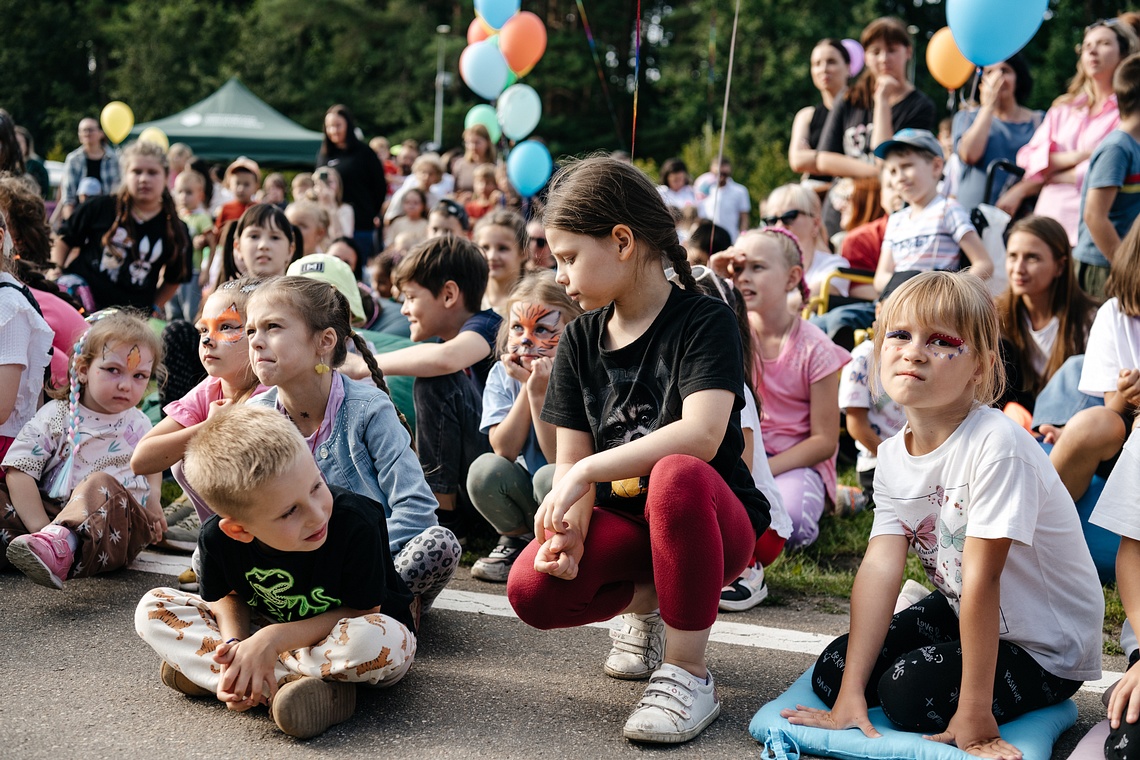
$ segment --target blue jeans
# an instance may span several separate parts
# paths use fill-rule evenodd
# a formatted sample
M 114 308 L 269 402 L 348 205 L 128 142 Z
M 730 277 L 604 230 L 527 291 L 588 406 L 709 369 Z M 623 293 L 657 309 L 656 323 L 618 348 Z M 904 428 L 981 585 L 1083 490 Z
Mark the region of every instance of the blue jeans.
M 1035 429 L 1044 424 L 1063 426 L 1077 413 L 1084 409 L 1105 404 L 1103 398 L 1094 397 L 1078 391 L 1078 387 L 1085 355 L 1075 355 L 1068 358 L 1052 377 L 1037 396 L 1031 426 Z
M 843 305 L 830 310 L 822 315 L 813 315 L 808 318 L 810 322 L 825 332 L 829 338 L 834 338 L 841 328 L 849 328 L 850 330 L 865 329 L 871 326 L 875 318 L 875 302 L 866 302 Z

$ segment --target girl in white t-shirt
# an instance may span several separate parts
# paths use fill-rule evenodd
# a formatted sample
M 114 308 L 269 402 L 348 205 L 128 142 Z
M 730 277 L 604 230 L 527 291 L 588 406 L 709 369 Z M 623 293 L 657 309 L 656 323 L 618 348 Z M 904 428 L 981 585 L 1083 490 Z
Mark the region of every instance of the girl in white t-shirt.
M 881 444 L 875 482 L 876 512 L 868 548 L 855 580 L 851 603 L 852 631 L 827 647 L 815 665 L 812 687 L 831 710 L 799 708 L 781 712 L 791 723 L 834 729 L 857 727 L 871 738 L 879 735 L 868 718 L 868 706 L 878 705 L 895 726 L 984 757 L 1021 758 L 1019 750 L 1001 739 L 998 725 L 1030 711 L 1058 703 L 1075 693 L 1083 681 L 1100 678 L 1103 601 L 1091 556 L 1081 540 L 1079 521 L 1071 499 L 1037 442 L 1013 421 L 990 406 L 1005 379 L 998 354 L 998 318 L 984 282 L 968 273 L 926 272 L 903 284 L 884 304 L 875 338 L 875 365 L 881 389 L 905 408 L 908 422 L 902 432 Z M 916 551 L 936 592 L 892 616 L 908 549 Z
M 1018 376 L 1016 384 L 1011 380 L 1013 398 L 1032 412 L 1036 396 L 1070 356 L 1083 354 L 1096 305 L 1078 287 L 1071 263 L 1071 250 L 1065 230 L 1059 223 L 1049 217 L 1029 216 L 1013 224 L 1009 230 L 1005 263 L 1008 284 L 1004 292 L 996 298 L 1002 336 L 1007 352 L 1006 363 L 1014 367 Z
M 1083 393 L 1104 398 L 1104 405 L 1084 409 L 1072 416 L 1062 429 L 1041 427 L 1047 441 L 1055 442 L 1050 458 L 1074 500 L 1081 499 L 1098 470 L 1110 469 L 1132 427 L 1140 397 L 1140 223 L 1135 223 L 1116 251 L 1106 288 L 1110 299 L 1098 310 L 1090 331 L 1085 349 L 1085 358 L 1078 389 Z

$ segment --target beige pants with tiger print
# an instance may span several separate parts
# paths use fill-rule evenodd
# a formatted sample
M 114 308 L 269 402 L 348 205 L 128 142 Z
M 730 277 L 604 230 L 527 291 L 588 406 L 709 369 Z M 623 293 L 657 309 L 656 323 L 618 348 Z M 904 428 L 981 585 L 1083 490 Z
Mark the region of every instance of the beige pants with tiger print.
M 416 636 L 403 624 L 383 613 L 337 620 L 328 636 L 313 646 L 285 652 L 279 655 L 275 670 L 278 683 L 292 675 L 310 676 L 330 680 L 356 682 L 379 688 L 389 687 L 401 680 L 411 667 L 417 648 Z M 168 588 L 157 588 L 148 592 L 138 604 L 135 616 L 135 628 L 140 637 L 156 651 L 161 659 L 182 673 L 197 685 L 216 693 L 223 669 L 213 660 L 213 652 L 222 642 L 217 623 L 207 603 L 197 595 Z M 255 617 L 250 626 L 253 632 L 259 627 Z

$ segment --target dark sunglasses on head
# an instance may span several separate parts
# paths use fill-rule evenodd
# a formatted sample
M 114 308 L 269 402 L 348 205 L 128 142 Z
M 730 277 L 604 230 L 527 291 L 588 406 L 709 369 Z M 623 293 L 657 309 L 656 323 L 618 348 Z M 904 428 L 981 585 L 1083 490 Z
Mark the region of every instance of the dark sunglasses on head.
M 796 208 L 778 216 L 769 216 L 761 218 L 762 223 L 766 226 L 775 226 L 778 222 L 787 225 L 793 223 L 801 214 L 811 216 L 808 212 Z

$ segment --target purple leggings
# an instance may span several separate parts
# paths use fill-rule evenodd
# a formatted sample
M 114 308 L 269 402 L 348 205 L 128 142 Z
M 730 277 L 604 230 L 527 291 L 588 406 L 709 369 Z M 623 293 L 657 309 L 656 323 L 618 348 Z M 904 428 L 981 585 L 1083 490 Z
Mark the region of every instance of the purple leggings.
M 687 455 L 670 455 L 657 462 L 651 473 L 644 518 L 595 506 L 576 579 L 566 581 L 534 570 L 534 562 L 540 543 L 533 540 L 514 564 L 508 580 L 508 598 L 521 620 L 538 629 L 572 627 L 607 620 L 621 613 L 631 603 L 635 583 L 654 583 L 663 620 L 677 630 L 698 631 L 711 627 L 716 617 L 721 588 L 738 577 L 750 561 L 757 539 L 744 506 L 721 477 L 708 463 Z

